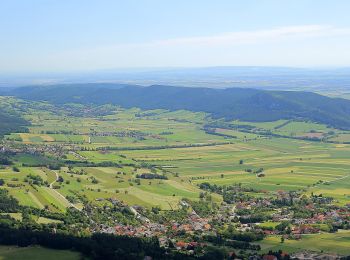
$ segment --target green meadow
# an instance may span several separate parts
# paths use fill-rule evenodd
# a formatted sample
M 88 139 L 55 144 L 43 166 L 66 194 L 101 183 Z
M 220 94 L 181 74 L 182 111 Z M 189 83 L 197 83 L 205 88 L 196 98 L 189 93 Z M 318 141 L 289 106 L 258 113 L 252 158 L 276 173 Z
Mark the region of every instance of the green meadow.
M 24 247 L 4 246 L 0 246 L 0 260 L 16 260 L 29 259 L 44 260 L 49 259 L 56 260 L 63 259 L 72 260 L 76 260 L 81 259 L 81 255 L 79 253 L 65 250 L 56 250 L 39 247 Z
M 71 206 L 81 209 L 83 205 L 82 198 L 97 206 L 110 205 L 110 199 L 115 199 L 130 205 L 137 205 L 149 208 L 158 206 L 163 210 L 179 209 L 181 199 L 199 200 L 201 192 L 199 185 L 204 182 L 220 185 L 230 185 L 239 184 L 244 187 L 254 188 L 256 192 L 252 196 L 279 191 L 298 191 L 305 194 L 320 194 L 333 197 L 337 205 L 347 205 L 350 201 L 350 146 L 347 142 L 350 132 L 331 128 L 311 122 L 279 120 L 272 122 L 226 122 L 226 124 L 249 126 L 250 130 L 238 127 L 213 126 L 209 132 L 207 126 L 216 125 L 217 121 L 204 113 L 181 111 L 127 109 L 111 106 L 110 111 L 104 115 L 77 114 L 61 109 L 55 109 L 46 104 L 38 103 L 36 108 L 27 109 L 24 117 L 31 122 L 29 132 L 8 134 L 3 141 L 15 146 L 25 146 L 45 149 L 43 153 L 20 153 L 13 156 L 14 165 L 1 167 L 0 178 L 5 181 L 4 188 L 22 204 L 41 209 L 45 208 L 53 212 L 63 212 Z M 328 252 L 337 248 L 336 252 L 344 255 L 349 253 L 349 231 L 304 235 L 301 241 L 287 240 L 282 244 L 279 236 L 268 237 L 259 243 L 264 251 L 283 249 L 292 252 L 307 249 Z M 37 254 L 44 257 L 51 252 L 41 248 L 12 248 L 2 247 L 0 251 L 0 259 L 22 259 Z M 29 175 L 40 177 L 43 185 L 33 185 L 28 182 Z M 141 179 L 140 174 L 156 174 L 166 177 L 161 179 Z M 58 223 L 52 219 L 42 217 L 33 219 L 37 223 Z M 212 200 L 220 204 L 223 200 L 222 195 L 211 193 Z M 260 224 L 266 228 L 274 228 L 280 222 L 268 222 Z M 65 259 L 76 259 L 79 255 L 64 251 Z M 49 165 L 55 162 L 61 162 L 60 169 L 50 169 Z M 21 220 L 22 216 L 9 213 L 13 218 Z M 55 251 L 58 259 L 61 251 Z M 317 139 L 307 139 L 318 136 L 323 138 Z M 255 174 L 258 169 L 262 174 Z
M 8 135 L 6 139 L 13 142 L 35 145 L 59 145 L 67 150 L 65 156 L 67 160 L 79 162 L 83 160 L 98 164 L 112 162 L 120 166 L 96 167 L 73 167 L 75 172 L 84 171 L 84 175 L 71 174 L 66 167 L 57 172 L 64 180 L 55 192 L 47 186 L 35 189 L 23 181 L 28 174 L 38 175 L 49 184 L 55 181 L 56 173 L 45 167 L 23 167 L 22 165 L 34 165 L 49 159 L 30 155 L 19 155 L 16 159 L 20 172 L 15 172 L 10 168 L 0 169 L 0 176 L 8 182 L 21 184 L 21 187 L 7 187 L 12 195 L 18 198 L 21 203 L 39 208 L 48 207 L 54 211 L 63 211 L 70 204 L 64 197 L 80 194 L 97 203 L 106 203 L 104 199 L 113 198 L 119 199 L 129 204 L 142 205 L 147 207 L 158 206 L 164 209 L 177 208 L 181 198 L 198 199 L 200 191 L 198 185 L 204 181 L 221 185 L 239 184 L 264 191 L 297 190 L 307 193 L 311 192 L 334 196 L 339 204 L 345 204 L 349 202 L 350 191 L 346 188 L 349 183 L 350 155 L 350 145 L 343 143 L 335 143 L 294 139 L 288 136 L 301 136 L 315 132 L 326 133 L 333 130 L 335 139 L 347 133 L 314 123 L 281 120 L 272 122 L 259 123 L 234 121 L 233 123 L 248 125 L 287 137 L 277 137 L 252 133 L 234 129 L 217 128 L 215 135 L 206 132 L 203 127 L 213 120 L 204 113 L 196 113 L 182 110 L 178 111 L 127 109 L 114 107 L 109 114 L 102 116 L 74 116 L 63 110 L 55 111 L 51 110 L 31 109 L 24 116 L 32 122 L 28 133 L 19 133 Z M 156 173 L 167 175 L 167 180 L 144 180 L 135 183 L 137 174 L 151 172 L 144 164 L 156 166 Z M 253 171 L 263 167 L 263 176 L 259 177 L 253 173 L 247 173 L 248 168 Z M 223 199 L 218 195 L 213 195 L 216 202 Z M 78 147 L 75 152 L 69 152 L 69 147 Z
M 327 233 L 315 234 L 303 235 L 301 240 L 290 240 L 286 239 L 282 244 L 279 236 L 270 236 L 263 240 L 260 244 L 264 253 L 270 251 L 268 250 L 277 251 L 279 250 L 291 252 L 296 252 L 305 250 L 319 252 L 336 252 L 342 255 L 349 255 L 350 253 L 349 240 L 350 242 L 350 232 L 347 230 L 341 230 L 336 233 Z

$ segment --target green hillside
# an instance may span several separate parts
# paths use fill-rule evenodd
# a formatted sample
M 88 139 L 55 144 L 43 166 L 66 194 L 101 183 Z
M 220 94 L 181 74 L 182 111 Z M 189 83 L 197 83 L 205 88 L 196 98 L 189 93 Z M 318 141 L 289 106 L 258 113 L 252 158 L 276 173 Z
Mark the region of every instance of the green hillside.
M 231 88 L 225 89 L 193 88 L 165 86 L 156 85 L 148 87 L 142 87 L 134 85 L 102 84 L 71 84 L 42 87 L 26 87 L 14 89 L 10 94 L 24 99 L 40 101 L 47 101 L 56 104 L 74 103 L 87 104 L 115 104 L 126 108 L 137 107 L 144 109 L 158 109 L 179 110 L 184 109 L 197 112 L 207 112 L 218 118 L 235 119 L 260 122 L 284 119 L 298 119 L 312 121 L 333 126 L 339 128 L 350 129 L 350 100 L 332 98 L 309 92 L 293 91 L 272 91 L 252 89 Z

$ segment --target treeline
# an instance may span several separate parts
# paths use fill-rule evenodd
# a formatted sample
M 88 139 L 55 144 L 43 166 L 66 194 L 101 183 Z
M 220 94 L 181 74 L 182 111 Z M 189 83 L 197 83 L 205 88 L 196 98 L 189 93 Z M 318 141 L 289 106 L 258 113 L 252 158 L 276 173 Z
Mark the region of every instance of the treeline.
M 219 230 L 217 237 L 219 239 L 225 239 L 238 241 L 251 242 L 259 241 L 263 239 L 264 237 L 264 233 L 259 231 L 246 231 L 244 232 L 236 230 L 230 225 L 227 228 L 223 230 Z
M 204 127 L 203 129 L 206 134 L 214 135 L 226 138 L 230 138 L 237 139 L 237 136 L 220 133 L 217 133 L 215 129 L 216 128 Z
M 68 166 L 83 167 L 114 167 L 119 168 L 123 166 L 136 166 L 133 164 L 122 164 L 124 165 L 115 162 L 109 161 L 98 162 L 98 163 L 87 161 L 79 161 L 69 160 L 65 160 L 65 162 Z
M 82 134 L 72 131 L 66 130 L 62 130 L 56 131 L 49 130 L 45 131 L 41 131 L 40 133 L 43 134 L 57 134 L 72 135 L 80 135 Z
M 118 151 L 137 150 L 157 150 L 164 149 L 181 148 L 200 147 L 212 146 L 228 144 L 231 144 L 231 142 L 215 142 L 215 143 L 195 144 L 172 145 L 157 146 L 153 146 L 133 147 L 119 147 L 109 146 L 99 147 L 95 150 L 114 150 Z
M 219 194 L 223 196 L 224 203 L 225 202 L 231 204 L 236 202 L 240 202 L 247 201 L 252 197 L 246 193 L 250 192 L 258 192 L 258 191 L 252 188 L 248 187 L 243 187 L 240 185 L 228 185 L 230 186 L 222 185 L 222 186 L 214 184 L 211 184 L 207 182 L 206 182 L 199 184 L 199 188 L 203 190 Z
M 219 235 L 213 236 L 215 235 L 207 235 L 203 237 L 204 240 L 212 243 L 216 245 L 233 247 L 234 248 L 246 250 L 255 250 L 257 251 L 261 249 L 260 245 L 252 244 L 250 243 L 251 239 L 246 239 L 250 241 L 238 240 L 229 240 L 224 238 Z M 242 237 L 239 238 L 242 239 Z
M 10 158 L 10 155 L 6 153 L 0 153 L 0 165 L 12 165 L 13 163 Z
M 257 127 L 250 125 L 244 124 L 240 124 L 232 123 L 220 120 L 218 120 L 205 125 L 204 128 L 205 129 L 212 129 L 221 128 L 231 130 L 238 130 L 241 132 L 249 132 L 255 129 Z
M 14 245 L 24 247 L 32 245 L 38 245 L 49 248 L 63 250 L 75 250 L 93 259 L 141 259 L 146 256 L 150 256 L 155 259 L 165 259 L 165 250 L 159 247 L 159 243 L 157 238 L 144 238 L 142 239 L 133 237 L 109 235 L 110 234 L 100 234 L 96 233 L 89 237 L 76 237 L 72 235 L 60 234 L 55 234 L 51 232 L 43 231 L 38 231 L 0 227 L 0 244 L 5 245 Z
M 0 212 L 17 212 L 19 208 L 18 201 L 12 197 L 8 196 L 8 191 L 4 189 L 0 189 Z
M 22 166 L 25 167 L 46 167 L 50 169 L 51 170 L 59 170 L 65 165 L 61 162 L 57 161 L 58 162 L 42 163 L 22 163 Z
M 164 175 L 161 175 L 154 173 L 155 174 L 151 173 L 145 173 L 141 174 L 137 174 L 136 177 L 136 178 L 147 179 L 162 179 L 167 180 L 168 178 L 168 177 Z

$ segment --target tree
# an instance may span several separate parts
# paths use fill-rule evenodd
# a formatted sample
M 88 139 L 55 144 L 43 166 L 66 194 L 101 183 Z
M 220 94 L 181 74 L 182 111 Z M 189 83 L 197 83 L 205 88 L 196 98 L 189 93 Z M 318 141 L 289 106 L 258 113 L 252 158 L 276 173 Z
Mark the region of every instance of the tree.
M 152 211 L 154 214 L 158 214 L 160 211 L 161 210 L 160 207 L 156 206 L 157 207 L 152 207 Z
M 241 159 L 240 161 L 239 161 L 240 166 L 241 165 L 245 162 Z
M 207 247 L 206 249 L 206 253 L 200 258 L 203 259 L 224 259 L 226 251 L 225 253 L 224 251 L 214 247 Z

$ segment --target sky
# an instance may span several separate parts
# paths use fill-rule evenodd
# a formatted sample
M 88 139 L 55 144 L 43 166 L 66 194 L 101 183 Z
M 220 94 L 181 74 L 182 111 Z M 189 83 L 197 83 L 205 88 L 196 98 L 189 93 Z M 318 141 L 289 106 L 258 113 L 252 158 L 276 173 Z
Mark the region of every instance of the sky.
M 350 67 L 350 1 L 344 0 L 155 0 L 0 0 L 0 73 L 54 71 L 65 72 L 128 68 L 184 67 L 233 66 L 279 66 L 302 67 Z

